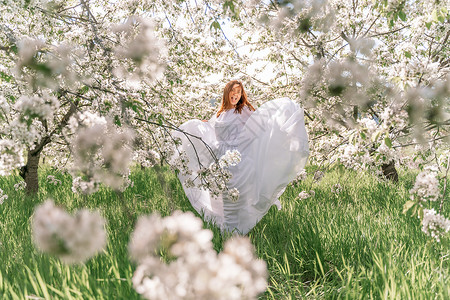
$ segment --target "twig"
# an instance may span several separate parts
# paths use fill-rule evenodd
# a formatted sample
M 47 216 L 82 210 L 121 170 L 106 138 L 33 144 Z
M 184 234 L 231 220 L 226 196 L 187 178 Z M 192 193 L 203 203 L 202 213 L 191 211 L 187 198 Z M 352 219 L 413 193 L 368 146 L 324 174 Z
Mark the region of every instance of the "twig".
M 238 58 L 240 58 L 239 54 L 232 43 L 231 42 L 227 37 L 224 32 L 216 16 L 213 13 L 213 16 L 215 20 L 219 25 L 219 27 L 224 37 L 228 42 L 236 54 Z M 206 6 L 214 13 L 213 9 L 210 6 L 206 1 Z
M 436 138 L 432 140 L 421 142 L 410 143 L 402 145 L 392 146 L 392 148 L 398 148 L 405 147 L 413 145 L 424 144 L 435 141 L 440 140 L 445 138 L 450 137 L 450 135 L 445 135 L 447 136 L 441 136 L 443 137 Z

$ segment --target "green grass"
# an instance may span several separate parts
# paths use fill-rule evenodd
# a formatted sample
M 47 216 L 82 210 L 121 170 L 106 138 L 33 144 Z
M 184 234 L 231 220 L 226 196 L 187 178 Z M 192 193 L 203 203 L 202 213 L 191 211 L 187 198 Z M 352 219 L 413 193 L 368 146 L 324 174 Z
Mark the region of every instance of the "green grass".
M 422 233 L 419 219 L 401 214 L 402 208 L 409 196 L 408 191 L 413 185 L 415 176 L 410 172 L 401 172 L 399 184 L 382 181 L 370 175 L 337 168 L 327 173 L 320 183 L 313 183 L 311 176 L 296 186 L 289 186 L 281 198 L 283 209 L 279 211 L 273 207 L 263 219 L 248 235 L 256 249 L 257 255 L 267 262 L 269 271 L 268 288 L 261 299 L 297 299 L 302 298 L 323 299 L 450 299 L 449 248 L 448 238 L 437 244 Z M 132 289 L 131 278 L 136 266 L 130 262 L 127 251 L 128 239 L 138 216 L 156 211 L 165 216 L 177 209 L 185 211 L 192 210 L 176 177 L 168 171 L 158 169 L 134 170 L 131 176 L 135 186 L 128 189 L 121 195 L 105 189 L 86 197 L 73 194 L 71 190 L 71 179 L 69 175 L 55 172 L 47 168 L 40 171 L 40 193 L 34 197 L 26 197 L 23 191 L 16 192 L 12 186 L 21 179 L 16 175 L 0 178 L 0 187 L 9 197 L 0 208 L 0 299 L 26 299 L 28 295 L 48 299 L 139 299 L 139 295 Z M 108 245 L 104 252 L 82 265 L 67 266 L 57 259 L 41 253 L 33 246 L 30 233 L 30 221 L 34 206 L 50 198 L 72 211 L 82 207 L 98 208 L 107 221 Z M 228 237 L 221 235 L 219 230 L 213 226 L 204 224 L 214 232 L 214 248 L 219 251 Z M 314 197 L 304 200 L 295 200 L 295 196 L 302 190 L 308 191 L 312 188 L 316 193 Z M 46 177 L 51 174 L 62 180 L 62 185 L 54 186 L 47 182 Z M 334 183 L 340 183 L 344 189 L 338 196 L 329 191 Z M 449 216 L 448 200 L 444 208 L 444 215 Z

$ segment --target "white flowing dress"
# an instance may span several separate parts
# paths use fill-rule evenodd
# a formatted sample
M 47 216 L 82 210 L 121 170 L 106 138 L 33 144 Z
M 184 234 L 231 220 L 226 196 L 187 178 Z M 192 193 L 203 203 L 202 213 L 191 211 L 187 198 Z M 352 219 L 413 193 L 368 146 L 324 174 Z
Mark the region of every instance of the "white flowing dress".
M 251 111 L 248 107 L 244 107 L 241 113 L 235 113 L 234 109 L 223 112 L 217 119 L 214 115 L 207 123 L 199 120 L 191 120 L 181 125 L 180 129 L 194 136 L 201 137 L 208 147 L 198 139 L 175 131 L 174 136 L 181 138 L 182 142 L 180 150 L 185 151 L 189 159 L 188 167 L 192 170 L 192 175 L 178 175 L 187 197 L 195 209 L 207 220 L 214 223 L 223 230 L 245 234 L 249 232 L 261 219 L 273 204 L 281 208 L 278 199 L 288 184 L 303 170 L 309 154 L 308 137 L 305 127 L 303 109 L 297 104 L 288 98 L 279 98 L 266 102 L 255 111 Z M 185 183 L 187 179 L 195 180 L 199 167 L 199 160 L 203 166 L 208 167 L 213 161 L 212 150 L 218 159 L 228 150 L 238 150 L 241 154 L 241 161 L 235 166 L 229 167 L 232 177 L 227 184 L 229 189 L 236 188 L 239 192 L 239 199 L 235 202 L 230 201 L 226 191 L 217 197 L 212 196 L 208 190 L 191 187 L 187 187 Z

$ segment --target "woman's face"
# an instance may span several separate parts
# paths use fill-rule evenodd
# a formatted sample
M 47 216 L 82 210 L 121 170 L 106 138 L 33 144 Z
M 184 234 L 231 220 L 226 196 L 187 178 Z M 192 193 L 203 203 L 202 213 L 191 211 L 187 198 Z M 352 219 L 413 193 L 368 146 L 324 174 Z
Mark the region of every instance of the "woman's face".
M 241 86 L 239 84 L 235 84 L 232 89 L 230 93 L 230 101 L 233 106 L 235 106 L 237 104 L 241 97 Z

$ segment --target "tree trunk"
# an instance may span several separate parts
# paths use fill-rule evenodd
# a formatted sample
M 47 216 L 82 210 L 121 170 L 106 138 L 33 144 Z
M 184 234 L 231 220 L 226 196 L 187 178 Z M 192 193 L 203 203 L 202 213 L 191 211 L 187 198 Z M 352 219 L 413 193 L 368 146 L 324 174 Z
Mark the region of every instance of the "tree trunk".
M 390 161 L 389 163 L 385 164 L 382 165 L 382 171 L 384 176 L 388 179 L 394 182 L 398 182 L 398 174 L 396 168 L 395 170 L 395 165 L 394 161 Z
M 28 153 L 28 157 L 27 164 L 21 168 L 20 173 L 21 177 L 25 180 L 26 184 L 26 194 L 36 194 L 39 188 L 38 173 L 38 169 L 41 151 L 36 152 L 29 150 Z

